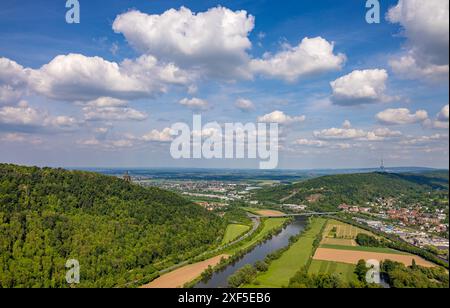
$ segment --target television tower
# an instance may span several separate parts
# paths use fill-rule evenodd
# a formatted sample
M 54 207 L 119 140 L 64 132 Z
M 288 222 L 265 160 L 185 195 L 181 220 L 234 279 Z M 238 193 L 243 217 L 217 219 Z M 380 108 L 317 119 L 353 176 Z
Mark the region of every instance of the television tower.
M 384 158 L 382 158 L 381 161 L 380 171 L 382 172 L 386 172 L 385 166 L 384 163 Z

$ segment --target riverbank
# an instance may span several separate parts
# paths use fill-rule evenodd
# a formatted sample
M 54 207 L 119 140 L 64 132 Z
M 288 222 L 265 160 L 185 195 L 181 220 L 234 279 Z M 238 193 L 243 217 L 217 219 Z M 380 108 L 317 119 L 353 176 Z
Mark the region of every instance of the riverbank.
M 200 278 L 187 285 L 187 287 L 204 288 L 224 288 L 228 287 L 228 278 L 237 271 L 247 264 L 253 264 L 260 260 L 264 260 L 266 256 L 281 248 L 286 247 L 289 243 L 289 238 L 298 234 L 304 229 L 305 223 L 303 220 L 296 220 L 281 218 L 271 218 L 264 220 L 263 232 L 260 232 L 257 236 L 234 251 L 233 256 L 228 259 L 225 263 L 220 264 L 209 273 L 210 275 L 202 281 Z
M 266 273 L 261 273 L 255 278 L 253 283 L 245 286 L 249 288 L 278 288 L 287 287 L 290 279 L 300 270 L 307 265 L 314 252 L 314 243 L 316 239 L 321 233 L 326 222 L 326 219 L 320 218 L 313 218 L 308 226 L 307 230 L 302 234 L 296 242 L 291 245 L 289 249 L 282 254 L 278 259 L 272 261 Z
M 254 227 L 253 231 L 246 233 L 236 244 L 230 243 L 219 249 L 195 258 L 190 261 L 186 261 L 142 287 L 143 288 L 176 288 L 193 286 L 200 281 L 202 274 L 207 270 L 212 272 L 220 269 L 231 263 L 256 246 L 284 228 L 289 219 L 283 218 L 270 218 L 268 219 L 263 219 L 261 223 L 258 220 Z

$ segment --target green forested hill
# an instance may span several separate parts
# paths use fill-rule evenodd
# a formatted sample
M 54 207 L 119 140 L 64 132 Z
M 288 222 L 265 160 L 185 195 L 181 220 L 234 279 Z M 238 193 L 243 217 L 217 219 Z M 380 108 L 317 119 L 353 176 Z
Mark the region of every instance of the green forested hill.
M 261 190 L 256 192 L 256 199 L 263 201 L 267 201 L 277 203 L 302 203 L 309 204 L 310 209 L 327 210 L 335 210 L 337 206 L 343 203 L 360 205 L 380 197 L 399 197 L 406 202 L 416 201 L 424 198 L 425 193 L 432 192 L 448 192 L 448 172 L 428 172 L 417 174 L 370 173 L 335 175 L 327 176 L 312 179 L 291 185 L 277 186 Z
M 139 187 L 114 178 L 91 173 L 50 169 L 42 169 L 0 164 L 0 287 L 67 287 L 65 280 L 65 264 L 67 259 L 78 259 L 81 266 L 81 287 L 108 287 L 121 285 L 150 276 L 155 270 L 153 265 L 170 258 L 175 261 L 204 250 L 223 234 L 225 227 L 220 219 L 201 208 L 172 193 L 157 189 Z

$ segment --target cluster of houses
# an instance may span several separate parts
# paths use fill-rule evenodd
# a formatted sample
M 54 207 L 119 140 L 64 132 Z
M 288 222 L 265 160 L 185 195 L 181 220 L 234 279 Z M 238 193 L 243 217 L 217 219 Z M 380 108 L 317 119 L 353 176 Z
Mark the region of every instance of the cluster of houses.
M 339 209 L 347 213 L 370 213 L 371 209 L 372 208 L 366 207 L 361 207 L 352 205 L 342 204 L 339 207 Z
M 201 206 L 204 208 L 209 211 L 213 211 L 217 209 L 221 209 L 228 206 L 228 204 L 215 202 L 207 202 L 201 201 L 203 202 L 196 202 L 196 204 Z

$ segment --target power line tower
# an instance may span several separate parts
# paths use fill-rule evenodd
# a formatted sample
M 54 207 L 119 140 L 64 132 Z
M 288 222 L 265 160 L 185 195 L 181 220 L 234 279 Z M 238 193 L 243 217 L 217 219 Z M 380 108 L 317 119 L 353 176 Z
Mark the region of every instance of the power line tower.
M 131 176 L 130 176 L 128 171 L 126 171 L 123 177 L 123 180 L 129 183 L 133 182 L 132 181 L 132 180 Z
M 381 159 L 380 171 L 384 173 L 385 171 L 386 173 L 386 169 L 384 163 L 384 158 Z

